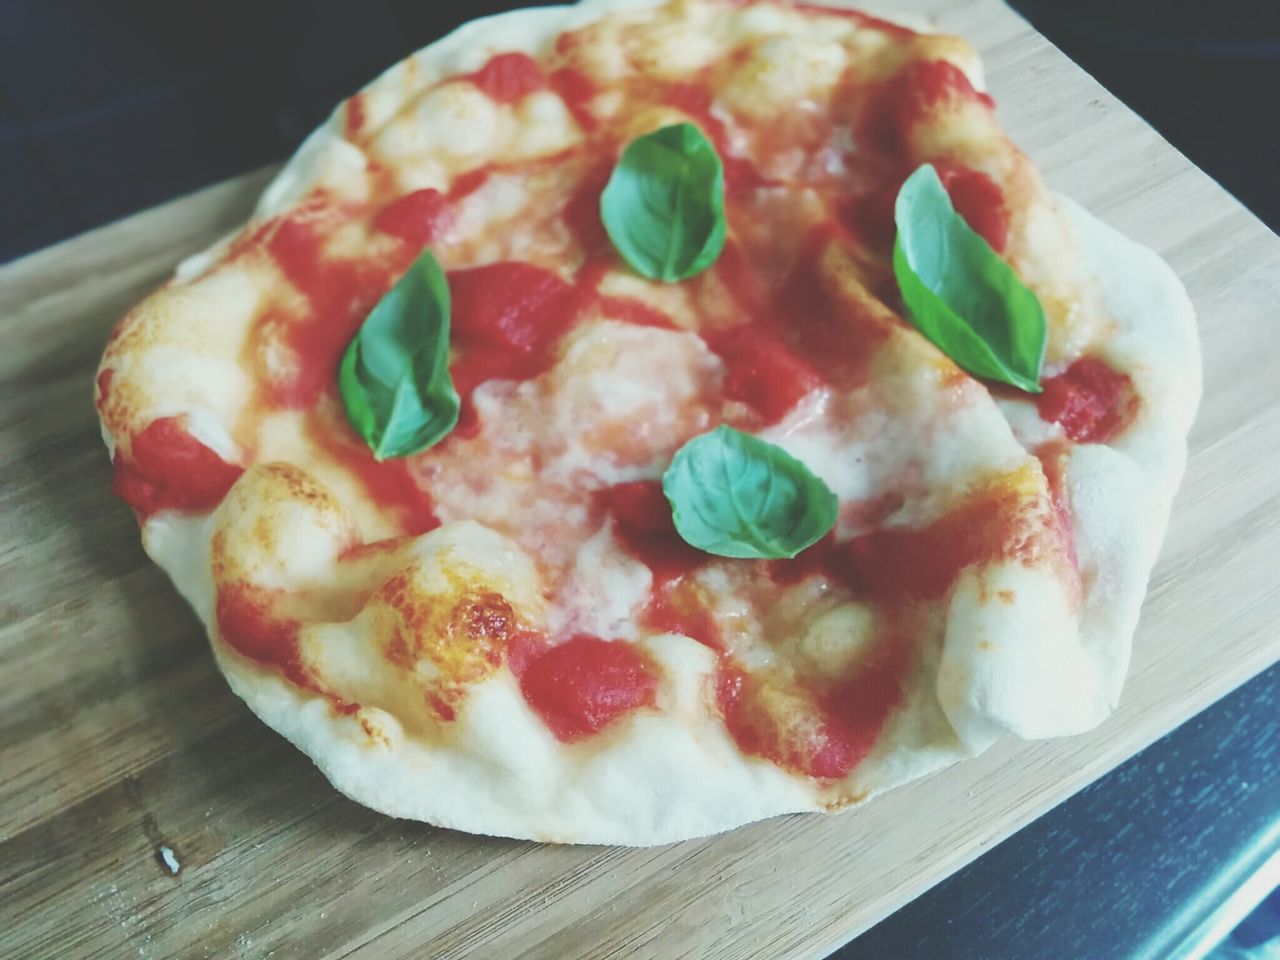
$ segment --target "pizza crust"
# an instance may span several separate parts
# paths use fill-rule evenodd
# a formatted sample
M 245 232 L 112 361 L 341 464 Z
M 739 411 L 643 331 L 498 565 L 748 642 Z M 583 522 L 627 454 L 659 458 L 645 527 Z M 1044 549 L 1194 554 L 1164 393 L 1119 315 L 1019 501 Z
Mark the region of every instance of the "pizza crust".
M 1086 265 L 1099 282 L 1108 311 L 1119 329 L 1107 345 L 1107 359 L 1133 379 L 1144 402 L 1137 420 L 1110 445 L 1081 445 L 1074 448 L 1067 470 L 1079 562 L 1089 582 L 1080 641 L 1095 668 L 1097 697 L 1081 715 L 1079 727 L 1059 733 L 1081 732 L 1099 724 L 1117 705 L 1129 662 L 1132 638 L 1148 582 L 1168 525 L 1173 499 L 1185 469 L 1188 437 L 1202 394 L 1200 349 L 1194 307 L 1176 274 L 1157 254 L 1124 236 L 1069 199 L 1061 199 L 1077 231 Z
M 233 689 L 266 723 L 304 751 L 343 794 L 385 813 L 472 832 L 549 841 L 649 845 L 709 834 L 769 816 L 845 806 L 979 752 L 1004 731 L 1030 737 L 1066 735 L 1093 727 L 1114 708 L 1127 666 L 1131 636 L 1185 458 L 1185 442 L 1200 386 L 1194 316 L 1180 283 L 1156 255 L 1067 204 L 1121 334 L 1112 346 L 1112 361 L 1135 378 L 1148 401 L 1142 417 L 1114 447 L 1077 447 L 1067 467 L 1082 569 L 1089 582 L 1078 633 L 1038 624 L 1031 606 L 1020 624 L 1037 642 L 1020 650 L 1009 639 L 987 651 L 974 640 L 984 628 L 981 579 L 1006 581 L 1052 608 L 1061 597 L 1026 571 L 990 568 L 966 574 L 953 592 L 945 643 L 923 652 L 903 705 L 835 798 L 764 760 L 742 755 L 706 696 L 714 656 L 694 640 L 667 634 L 643 642 L 671 679 L 659 711 L 636 713 L 585 744 L 561 745 L 534 714 L 507 670 L 473 687 L 445 744 L 408 737 L 391 714 L 367 708 L 352 716 L 336 713 L 328 700 L 300 689 L 225 646 L 215 630 L 210 541 L 218 518 L 159 513 L 144 525 L 144 546 L 192 605 L 209 632 L 216 659 Z M 559 31 L 617 9 L 653 6 L 656 0 L 606 0 L 579 5 L 518 11 L 473 22 L 385 73 L 369 87 L 400 83 L 411 68 L 418 88 L 454 71 L 473 69 L 498 49 L 537 52 Z M 342 108 L 306 142 L 264 194 L 257 215 L 268 216 L 291 206 L 336 165 L 355 162 L 359 149 L 342 138 Z M 224 242 L 178 266 L 184 281 L 204 274 L 227 249 Z M 325 627 L 359 632 L 362 620 Z M 1053 668 L 1045 670 L 1044 652 L 1051 651 Z

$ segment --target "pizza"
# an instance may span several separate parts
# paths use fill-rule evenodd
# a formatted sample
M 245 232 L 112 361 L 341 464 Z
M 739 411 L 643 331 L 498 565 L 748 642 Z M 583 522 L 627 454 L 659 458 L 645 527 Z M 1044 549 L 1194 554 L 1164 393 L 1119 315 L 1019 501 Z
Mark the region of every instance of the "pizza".
M 963 40 L 847 9 L 781 0 L 592 0 L 477 20 L 400 63 L 342 104 L 274 179 L 245 227 L 193 259 L 121 321 L 102 358 L 95 394 L 119 496 L 137 513 L 145 548 L 196 610 L 230 686 L 264 722 L 306 752 L 339 790 L 375 810 L 470 832 L 558 842 L 657 844 L 720 831 L 785 812 L 837 810 L 984 750 L 1006 732 L 1030 739 L 1075 734 L 1099 724 L 1117 704 L 1142 599 L 1181 473 L 1201 376 L 1193 312 L 1177 279 L 1158 258 L 1052 192 L 1001 129 L 974 50 Z

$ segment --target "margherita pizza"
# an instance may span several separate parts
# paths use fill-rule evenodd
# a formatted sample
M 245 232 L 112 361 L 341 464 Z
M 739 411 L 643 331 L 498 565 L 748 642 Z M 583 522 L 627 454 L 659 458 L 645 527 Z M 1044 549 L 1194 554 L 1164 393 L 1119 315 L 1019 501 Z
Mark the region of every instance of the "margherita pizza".
M 1139 608 L 1181 471 L 1200 384 L 1193 313 L 1177 280 L 1158 259 L 1052 193 L 1002 131 L 968 44 L 844 9 L 778 0 L 591 0 L 478 20 L 401 63 L 343 104 L 276 178 L 245 228 L 194 259 L 122 321 L 102 359 L 96 394 L 119 495 L 137 512 L 146 549 L 198 612 L 229 684 L 264 721 L 309 754 L 339 790 L 379 811 L 473 832 L 555 841 L 653 844 L 702 835 L 787 811 L 836 810 L 986 748 L 1003 732 L 1042 738 L 1089 730 L 1116 705 Z

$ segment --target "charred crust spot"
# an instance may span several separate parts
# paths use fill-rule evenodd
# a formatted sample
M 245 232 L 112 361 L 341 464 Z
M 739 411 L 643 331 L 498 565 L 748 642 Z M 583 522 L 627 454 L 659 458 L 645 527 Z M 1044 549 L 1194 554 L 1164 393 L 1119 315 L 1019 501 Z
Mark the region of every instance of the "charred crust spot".
M 384 601 L 399 612 L 406 623 L 410 623 L 414 613 L 412 581 L 414 572 L 410 569 L 406 569 L 395 574 L 386 581 L 380 589 L 380 593 Z
M 277 546 L 277 527 L 272 517 L 264 513 L 257 518 L 254 523 L 251 536 L 256 546 L 269 553 L 275 553 Z
M 488 646 L 505 644 L 515 625 L 515 615 L 510 605 L 501 594 L 493 591 L 467 597 L 454 608 L 454 623 L 470 640 L 483 642 Z
M 829 813 L 833 813 L 851 806 L 865 802 L 869 795 L 867 791 L 857 791 L 843 796 L 834 798 L 822 804 L 822 809 Z
M 404 631 L 398 627 L 393 630 L 384 650 L 384 654 L 387 660 L 393 664 L 407 670 L 411 670 L 415 662 L 414 654 L 406 638 Z
M 282 462 L 266 463 L 260 467 L 262 477 L 269 482 L 278 499 L 305 503 L 320 508 L 328 508 L 332 501 L 331 496 L 310 474 L 293 464 Z
M 355 715 L 357 720 L 366 736 L 371 743 L 388 750 L 392 747 L 392 739 L 382 725 L 362 710 L 358 710 Z
M 227 579 L 228 557 L 228 550 L 226 541 L 227 535 L 225 529 L 220 528 L 215 530 L 212 536 L 210 548 L 212 571 L 216 583 Z
M 502 594 L 449 576 L 451 588 L 441 593 L 423 591 L 416 581 L 416 568 L 410 567 L 390 577 L 379 590 L 379 599 L 396 613 L 395 623 L 387 631 L 382 650 L 387 661 L 403 672 L 417 676 L 422 684 L 425 708 L 443 721 L 453 720 L 468 685 L 481 681 L 500 667 L 511 638 L 521 631 L 518 615 Z M 430 679 L 419 669 L 425 662 L 435 669 L 426 672 Z

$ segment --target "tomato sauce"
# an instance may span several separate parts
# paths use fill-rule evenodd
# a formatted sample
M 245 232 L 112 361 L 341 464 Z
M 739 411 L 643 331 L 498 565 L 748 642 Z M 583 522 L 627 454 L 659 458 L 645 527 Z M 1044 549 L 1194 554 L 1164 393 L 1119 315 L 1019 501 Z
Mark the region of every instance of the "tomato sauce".
M 406 240 L 416 251 L 426 246 L 443 241 L 457 220 L 458 208 L 461 201 L 481 188 L 492 174 L 492 167 L 485 166 L 460 175 L 450 187 L 447 193 L 431 188 L 416 190 L 392 200 L 379 210 L 373 220 L 373 229 Z
M 658 92 L 658 99 L 688 115 L 712 143 L 722 163 L 726 191 L 730 194 L 762 186 L 774 183 L 762 176 L 750 160 L 734 154 L 730 148 L 730 139 L 724 123 L 711 112 L 712 100 L 710 91 L 697 83 L 672 84 L 664 91 Z
M 773 582 L 785 585 L 796 584 L 814 575 L 827 575 L 828 565 L 836 548 L 835 531 L 831 530 L 828 534 L 793 558 L 766 561 L 766 569 Z
M 367 120 L 366 113 L 365 94 L 357 93 L 349 98 L 346 102 L 346 134 L 349 139 L 354 140 L 358 139 L 364 129 Z
M 461 437 L 474 436 L 479 426 L 472 397 L 475 389 L 486 381 L 496 379 L 525 380 L 541 374 L 553 363 L 552 349 L 578 314 L 575 287 L 551 272 L 527 263 L 510 261 L 449 273 L 449 282 L 453 306 L 452 319 L 455 345 L 460 352 L 449 370 L 463 404 L 457 431 Z
M 349 716 L 360 711 L 360 704 L 343 699 L 316 682 L 302 663 L 298 643 L 301 624 L 294 619 L 278 616 L 272 609 L 283 595 L 242 583 L 221 585 L 218 591 L 215 604 L 215 616 L 219 634 L 226 644 L 244 656 L 266 666 L 277 668 L 291 683 L 325 697 L 336 713 Z
M 687 544 L 675 530 L 671 508 L 658 481 L 636 481 L 607 487 L 596 496 L 613 522 L 615 534 L 629 553 L 650 568 L 656 584 L 664 584 L 682 579 L 710 559 L 708 555 Z
M 484 383 L 493 380 L 525 380 L 536 376 L 544 370 L 544 359 L 535 355 L 526 355 L 495 347 L 481 344 L 466 349 L 450 366 L 451 378 L 461 401 L 458 423 L 449 437 L 470 438 L 479 434 L 480 424 L 473 397 L 475 390 Z
M 468 78 L 492 99 L 500 103 L 513 103 L 546 86 L 547 81 L 537 61 L 524 53 L 505 53 L 494 56 L 478 71 Z
M 858 139 L 880 153 L 899 162 L 913 153 L 909 149 L 915 128 L 943 104 L 967 101 L 975 102 L 989 109 L 994 109 L 994 102 L 990 96 L 975 89 L 965 73 L 956 65 L 946 60 L 927 60 L 912 62 L 872 95 L 858 125 Z
M 572 319 L 566 310 L 574 288 L 554 273 L 528 263 L 509 261 L 485 266 L 450 272 L 448 280 L 453 303 L 453 330 L 463 347 L 480 344 L 525 354 L 544 350 L 556 342 Z
M 726 364 L 724 395 L 729 399 L 741 401 L 754 409 L 762 418 L 765 425 L 778 423 L 806 396 L 823 385 L 823 380 L 813 366 L 793 353 L 779 337 L 755 324 L 743 324 L 707 337 L 708 344 Z
M 441 526 L 431 496 L 419 483 L 412 472 L 410 459 L 376 460 L 368 446 L 354 431 L 346 421 L 321 410 L 312 410 L 307 417 L 306 428 L 309 437 L 336 461 L 357 476 L 368 496 L 395 518 L 402 532 L 407 535 L 420 535 Z
M 488 180 L 492 174 L 494 169 L 490 164 L 462 174 L 452 183 L 448 192 L 448 198 L 455 203 L 478 191 Z
M 1078 443 L 1106 443 L 1118 436 L 1131 424 L 1140 405 L 1130 377 L 1113 369 L 1103 359 L 1086 357 L 1075 362 L 1061 374 L 1044 382 L 1043 392 L 1036 401 L 1041 419 L 1060 424 L 1068 437 Z
M 838 222 L 862 244 L 887 256 L 891 252 L 897 233 L 895 214 L 896 199 L 901 187 L 900 181 L 887 188 L 865 190 L 849 197 L 840 202 L 835 211 Z
M 678 329 L 672 319 L 659 309 L 637 298 L 605 294 L 598 289 L 612 267 L 616 266 L 614 259 L 606 254 L 586 260 L 575 277 L 575 289 L 568 308 L 574 321 L 589 312 L 593 312 L 606 318 L 630 324 L 668 329 Z
M 598 122 L 588 106 L 598 93 L 594 83 L 590 78 L 580 71 L 570 67 L 565 67 L 557 70 L 550 76 L 549 81 L 551 87 L 563 100 L 580 128 L 587 132 L 591 132 L 597 127 Z
M 102 409 L 108 402 L 112 383 L 114 375 L 114 370 L 110 368 L 106 368 L 101 371 L 96 379 L 96 383 L 98 391 L 98 401 L 99 409 Z
M 641 615 L 641 622 L 647 628 L 655 632 L 676 634 L 686 636 L 714 650 L 720 651 L 725 648 L 723 634 L 715 617 L 703 601 L 694 585 L 686 581 L 661 581 L 656 583 L 649 599 Z
M 835 770 L 834 776 L 844 776 L 869 754 L 889 717 L 902 701 L 904 680 L 911 660 L 912 645 L 904 638 L 894 633 L 880 639 L 881 648 L 870 656 L 870 662 L 857 665 L 852 676 L 838 682 L 820 697 L 821 708 L 827 720 L 829 738 L 840 746 L 823 759 L 824 765 Z
M 1035 516 L 1020 517 L 1018 508 L 1024 495 L 1013 486 L 998 486 L 980 491 L 927 526 L 916 528 L 885 526 L 836 547 L 826 563 L 829 576 L 848 587 L 857 596 L 880 600 L 935 599 L 944 596 L 965 568 L 1003 560 L 1031 561 L 1050 556 L 1063 546 L 1054 539 L 1062 533 Z
M 400 197 L 383 207 L 375 217 L 373 223 L 374 229 L 400 238 L 420 248 L 439 240 L 453 223 L 454 215 L 448 198 L 439 191 L 429 188 L 411 192 Z
M 933 164 L 957 211 L 974 231 L 984 238 L 996 252 L 1003 253 L 1007 247 L 1010 224 L 1003 191 L 988 175 L 949 161 L 934 161 Z
M 549 643 L 545 635 L 528 630 L 516 630 L 508 639 L 505 650 L 506 661 L 512 673 L 518 677 L 522 676 L 529 665 L 549 649 Z
M 947 160 L 932 160 L 933 164 L 957 211 L 974 231 L 983 237 L 997 253 L 1003 253 L 1007 249 L 1010 226 L 1010 217 L 1001 188 L 987 175 Z M 886 255 L 891 251 L 897 232 L 895 208 L 904 177 L 896 179 L 886 187 L 864 191 L 847 198 L 837 205 L 836 214 L 837 220 L 863 244 Z
M 950 590 L 960 573 L 973 564 L 992 561 L 1033 548 L 1009 516 L 1016 503 L 1015 493 L 982 493 L 924 527 L 882 527 L 839 546 L 828 560 L 828 571 L 858 595 L 873 598 L 937 598 Z
M 678 329 L 675 323 L 663 312 L 638 299 L 626 297 L 601 296 L 598 301 L 600 311 L 607 318 L 634 325 L 673 330 Z
M 655 672 L 645 656 L 631 644 L 623 641 L 609 641 L 589 635 L 577 635 L 527 660 L 519 674 L 520 688 L 526 700 L 557 738 L 565 742 L 574 742 L 599 731 L 630 713 L 654 703 L 657 685 Z
M 552 272 L 528 263 L 509 261 L 449 273 L 449 280 L 453 304 L 453 341 L 459 352 L 449 370 L 463 405 L 456 433 L 461 437 L 474 436 L 479 427 L 472 397 L 475 389 L 489 380 L 527 380 L 543 374 L 555 362 L 555 348 L 569 328 L 588 310 L 596 309 L 609 318 L 628 323 L 672 329 L 675 325 L 664 313 L 637 299 L 601 295 L 596 288 L 605 271 L 603 261 L 587 261 L 571 285 Z
M 1067 470 L 1072 446 L 1063 440 L 1054 440 L 1040 446 L 1034 452 L 1042 467 L 1049 489 L 1061 534 L 1068 547 L 1068 559 L 1072 569 L 1078 569 L 1078 560 L 1075 542 L 1071 495 L 1067 480 Z
M 220 586 L 217 595 L 215 613 L 219 633 L 226 643 L 243 655 L 260 663 L 278 668 L 293 682 L 306 686 L 311 686 L 299 661 L 298 636 L 301 625 L 295 620 L 276 616 L 271 608 L 280 596 L 243 583 Z
M 779 766 L 816 779 L 833 780 L 845 777 L 871 752 L 889 717 L 902 701 L 904 676 L 910 661 L 910 647 L 904 640 L 890 635 L 865 664 L 859 664 L 851 677 L 834 683 L 824 690 L 795 689 L 786 700 L 769 695 L 768 682 L 747 673 L 728 656 L 722 659 L 716 682 L 716 702 L 732 737 L 745 753 L 762 757 Z M 789 704 L 792 712 L 779 717 L 769 711 L 766 704 L 781 702 Z
M 601 217 L 601 196 L 611 176 L 615 161 L 612 156 L 599 161 L 583 179 L 562 214 L 565 221 L 576 240 L 587 254 L 588 258 L 592 258 L 610 250 L 610 242 Z
M 321 199 L 278 221 L 267 242 L 268 250 L 291 283 L 303 294 L 309 304 L 305 317 L 285 324 L 285 340 L 296 362 L 287 373 L 277 376 L 267 387 L 267 400 L 277 407 L 303 409 L 313 405 L 323 394 L 336 390 L 336 371 L 341 355 L 371 309 L 409 265 L 413 253 L 390 262 L 342 259 L 324 255 L 326 217 L 334 215 Z
M 642 624 L 653 631 L 686 635 L 718 651 L 724 646 L 720 628 L 688 576 L 711 558 L 687 544 L 675 530 L 670 505 L 657 481 L 635 481 L 606 488 L 597 494 L 598 500 L 612 521 L 615 536 L 630 554 L 650 568 L 653 578 L 650 597 L 641 615 Z
M 228 463 L 186 431 L 186 417 L 168 417 L 155 420 L 133 438 L 129 457 L 117 452 L 114 463 L 113 493 L 127 503 L 143 518 L 165 509 L 194 512 L 206 511 L 216 507 L 243 472 L 242 466 Z
M 874 312 L 872 306 L 828 290 L 820 263 L 836 235 L 831 224 L 824 224 L 815 229 L 805 242 L 804 249 L 780 295 L 768 314 L 766 322 L 772 324 L 795 354 L 818 372 L 825 381 L 846 390 L 862 385 L 867 379 L 871 359 L 892 330 L 892 325 Z
M 765 295 L 756 273 L 752 268 L 741 246 L 729 237 L 713 268 L 719 280 L 737 305 L 742 309 L 746 319 L 755 319 L 758 314 L 766 305 Z
M 949 99 L 973 99 L 988 107 L 994 107 L 994 101 L 987 94 L 978 92 L 962 69 L 948 60 L 917 61 L 906 69 L 903 81 L 903 107 L 908 109 L 927 110 Z

